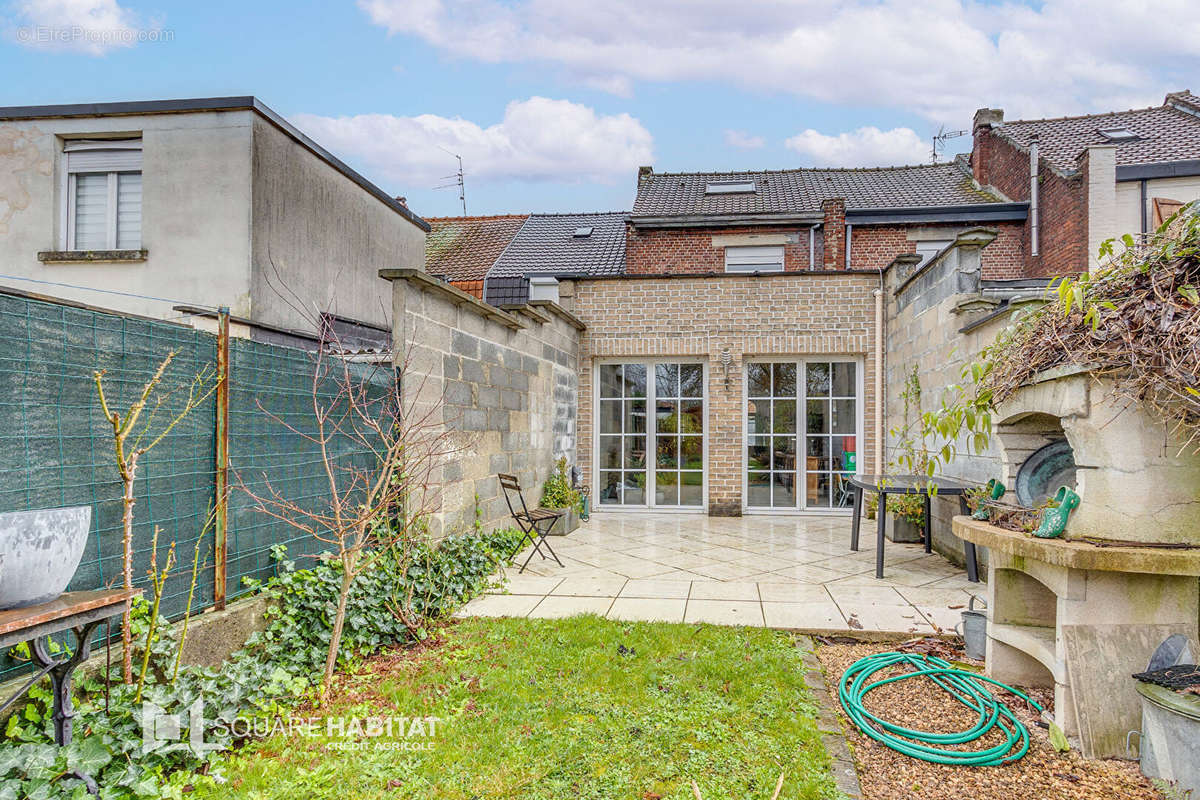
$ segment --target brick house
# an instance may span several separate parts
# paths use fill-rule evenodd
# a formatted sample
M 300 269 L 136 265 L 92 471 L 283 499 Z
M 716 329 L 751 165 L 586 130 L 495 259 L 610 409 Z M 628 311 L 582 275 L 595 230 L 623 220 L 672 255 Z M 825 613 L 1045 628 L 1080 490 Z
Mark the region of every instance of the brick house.
M 979 109 L 974 117 L 971 165 L 977 182 L 999 196 L 1031 203 L 1030 215 L 1020 236 L 1026 255 L 1018 273 L 1006 277 L 1043 277 L 1080 272 L 1097 265 L 1098 246 L 1106 239 L 1127 234 L 1148 234 L 1184 203 L 1200 198 L 1200 98 L 1186 90 L 1167 94 L 1162 105 L 1149 108 L 1051 119 L 1005 121 L 1002 109 Z

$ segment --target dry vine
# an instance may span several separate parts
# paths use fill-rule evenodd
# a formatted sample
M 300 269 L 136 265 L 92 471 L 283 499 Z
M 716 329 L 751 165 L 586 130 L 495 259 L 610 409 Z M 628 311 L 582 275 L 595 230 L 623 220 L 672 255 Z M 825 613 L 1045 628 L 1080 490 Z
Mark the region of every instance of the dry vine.
M 955 458 L 962 437 L 975 452 L 985 452 L 990 440 L 992 411 L 1040 373 L 1058 367 L 1078 366 L 1110 384 L 1114 395 L 1144 406 L 1165 421 L 1182 450 L 1200 447 L 1200 222 L 1195 203 L 1179 212 L 1140 245 L 1130 236 L 1123 237 L 1124 251 L 1114 255 L 1115 241 L 1104 243 L 1100 255 L 1109 259 L 1103 268 L 1076 278 L 1065 277 L 1049 284 L 1046 304 L 1016 315 L 1012 324 L 963 371 L 964 383 L 949 387 L 941 407 L 923 415 L 923 423 L 940 437 L 944 445 L 932 454 L 927 467 L 930 474 Z
M 1128 239 L 1125 251 L 1093 278 L 1061 282 L 1055 300 L 1020 320 L 1003 343 L 1003 357 L 996 359 L 984 385 L 992 390 L 993 402 L 1000 403 L 1040 371 L 1068 364 L 1086 366 L 1093 375 L 1111 380 L 1116 393 L 1134 402 L 1146 404 L 1165 420 L 1174 423 L 1186 442 L 1195 444 L 1200 438 L 1200 296 L 1200 218 L 1178 216 L 1168 228 L 1155 235 L 1146 247 L 1137 247 Z

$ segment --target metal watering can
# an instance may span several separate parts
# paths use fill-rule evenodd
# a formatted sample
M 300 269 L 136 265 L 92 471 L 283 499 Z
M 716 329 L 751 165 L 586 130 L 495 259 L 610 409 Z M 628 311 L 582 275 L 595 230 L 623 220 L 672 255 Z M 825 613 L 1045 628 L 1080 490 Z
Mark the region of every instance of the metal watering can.
M 977 660 L 984 660 L 986 652 L 987 626 L 987 617 L 984 611 L 974 609 L 977 599 L 985 609 L 987 603 L 977 596 L 972 594 L 968 609 L 962 612 L 962 620 L 954 629 L 963 637 L 965 654 L 969 658 Z

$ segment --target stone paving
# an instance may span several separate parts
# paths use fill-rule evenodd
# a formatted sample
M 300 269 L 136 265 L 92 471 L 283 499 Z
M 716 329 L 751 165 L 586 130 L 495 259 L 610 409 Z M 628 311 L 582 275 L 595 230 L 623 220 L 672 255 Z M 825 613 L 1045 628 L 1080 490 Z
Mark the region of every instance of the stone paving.
M 690 514 L 600 512 L 567 537 L 551 537 L 551 544 L 565 566 L 535 556 L 523 575 L 509 567 L 505 585 L 468 603 L 458 614 L 466 616 L 521 616 L 552 618 L 590 612 L 613 619 L 688 622 L 760 626 L 816 632 L 849 631 L 923 634 L 953 628 L 972 594 L 985 595 L 984 584 L 969 584 L 963 571 L 936 554 L 926 555 L 920 545 L 886 543 L 885 578 L 874 578 L 874 525 L 863 524 L 861 550 L 855 554 L 849 547 L 851 521 L 848 516 L 754 516 L 719 518 Z M 524 562 L 528 549 L 516 561 Z

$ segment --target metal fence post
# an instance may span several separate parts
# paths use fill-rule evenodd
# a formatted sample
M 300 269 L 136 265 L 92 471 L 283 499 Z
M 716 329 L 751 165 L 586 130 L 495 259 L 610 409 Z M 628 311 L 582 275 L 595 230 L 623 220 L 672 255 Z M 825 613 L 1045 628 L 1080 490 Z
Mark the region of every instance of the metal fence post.
M 221 307 L 218 312 L 217 368 L 215 449 L 215 508 L 214 529 L 215 533 L 214 556 L 214 605 L 219 610 L 226 606 L 227 561 L 228 487 L 229 442 L 228 437 L 229 386 L 230 361 L 229 354 L 229 308 Z

